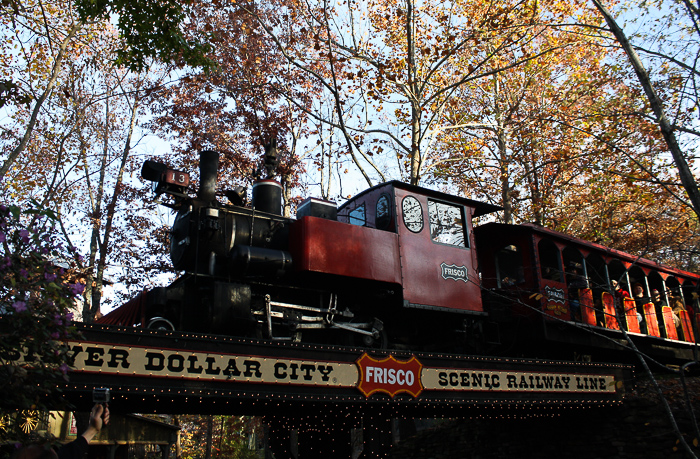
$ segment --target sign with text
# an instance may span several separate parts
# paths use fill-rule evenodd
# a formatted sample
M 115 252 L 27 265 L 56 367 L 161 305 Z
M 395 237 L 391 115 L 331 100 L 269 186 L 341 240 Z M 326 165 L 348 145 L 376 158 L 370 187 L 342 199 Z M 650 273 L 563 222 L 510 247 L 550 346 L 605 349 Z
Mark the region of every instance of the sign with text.
M 373 358 L 365 353 L 356 361 L 360 374 L 358 388 L 367 398 L 376 392 L 383 392 L 393 397 L 399 393 L 407 393 L 417 398 L 423 389 L 421 381 L 422 365 L 414 355 L 410 360 L 403 361 L 397 360 L 392 356 L 379 360 Z
M 422 375 L 424 387 L 434 390 L 463 391 L 532 392 L 561 392 L 614 393 L 616 389 L 614 375 L 589 375 L 558 373 L 548 373 L 513 371 L 466 370 L 427 368 Z
M 305 358 L 288 358 L 266 355 L 202 352 L 180 349 L 160 349 L 152 347 L 101 343 L 70 342 L 74 360 L 73 373 L 127 377 L 166 378 L 170 380 L 193 380 L 213 383 L 283 385 L 359 390 L 367 399 L 379 393 L 393 398 L 400 394 L 407 394 L 414 398 L 433 397 L 440 394 L 476 392 L 493 393 L 589 394 L 608 397 L 616 393 L 616 379 L 613 373 L 602 368 L 578 372 L 570 367 L 549 365 L 545 367 L 528 364 L 506 366 L 495 361 L 492 368 L 469 368 L 469 360 L 442 359 L 455 367 L 426 366 L 414 355 L 400 360 L 391 355 L 379 359 L 365 352 L 353 362 L 348 360 L 348 352 L 340 353 L 337 361 Z M 9 360 L 21 361 L 23 357 L 18 354 Z
M 354 387 L 357 383 L 357 372 L 354 364 L 338 362 L 322 362 L 243 355 L 203 353 L 131 346 L 127 347 L 103 344 L 91 344 L 71 343 L 75 359 L 74 367 L 75 371 L 109 373 L 124 375 L 145 376 L 220 381 L 308 385 L 319 385 L 341 387 Z

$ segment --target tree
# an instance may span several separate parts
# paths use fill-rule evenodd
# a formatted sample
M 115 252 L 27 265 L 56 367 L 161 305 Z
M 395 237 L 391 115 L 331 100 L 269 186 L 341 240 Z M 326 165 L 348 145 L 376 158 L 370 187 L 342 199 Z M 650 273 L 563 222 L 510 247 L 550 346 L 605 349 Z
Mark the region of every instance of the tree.
M 126 67 L 133 71 L 143 71 L 153 60 L 175 64 L 181 67 L 185 65 L 208 68 L 215 64 L 204 56 L 211 48 L 205 35 L 186 37 L 183 30 L 191 6 L 196 2 L 182 2 L 171 0 L 153 2 L 149 1 L 113 0 L 96 2 L 89 0 L 74 0 L 81 22 L 89 23 L 97 21 L 103 23 L 117 16 L 117 27 L 124 41 L 116 53 L 115 64 Z
M 0 337 L 0 416 L 13 418 L 15 422 L 27 417 L 13 416 L 20 411 L 46 410 L 62 405 L 62 398 L 57 386 L 66 381 L 71 351 L 65 341 L 76 336 L 71 326 L 72 312 L 76 306 L 75 299 L 82 291 L 83 287 L 76 277 L 75 267 L 70 261 L 72 250 L 54 244 L 56 217 L 51 211 L 34 207 L 22 210 L 18 207 L 1 204 L 0 209 L 0 323 L 2 330 Z M 25 438 L 28 433 L 15 424 L 13 428 L 0 431 L 8 435 L 10 439 Z
M 197 458 L 198 457 L 252 459 L 261 457 L 255 444 L 251 449 L 248 441 L 250 437 L 262 438 L 262 428 L 259 418 L 254 418 L 243 416 L 186 415 L 188 416 L 180 416 L 182 459 Z
M 171 157 L 167 158 L 171 165 L 194 171 L 198 162 L 197 152 L 211 148 L 221 153 L 219 175 L 221 186 L 230 188 L 249 183 L 259 165 L 263 146 L 276 139 L 280 156 L 279 174 L 284 188 L 285 212 L 289 216 L 293 199 L 292 191 L 299 182 L 300 174 L 303 170 L 299 152 L 309 131 L 306 121 L 317 88 L 300 72 L 286 64 L 269 38 L 251 18 L 235 4 L 217 5 L 199 3 L 192 6 L 192 16 L 187 30 L 188 34 L 197 35 L 201 30 L 210 35 L 214 52 L 206 56 L 217 63 L 217 68 L 207 72 L 191 71 L 159 94 L 163 103 L 153 108 L 158 116 L 151 127 L 162 135 L 180 141 Z M 283 86 L 287 94 L 294 94 L 295 104 L 290 103 L 278 93 Z M 265 7 L 267 17 L 279 15 L 274 3 Z
M 663 101 L 652 83 L 651 79 L 642 62 L 624 33 L 605 6 L 598 0 L 592 0 L 604 18 L 611 32 L 627 55 L 647 98 L 656 121 L 670 151 L 679 174 L 680 180 L 689 200 L 697 215 L 700 216 L 700 193 L 695 179 L 688 164 L 686 157 L 676 137 L 676 130 L 667 117 Z M 690 1 L 683 2 L 688 8 L 688 12 L 694 22 L 700 19 L 698 11 Z M 696 22 L 695 32 L 700 35 Z
M 507 72 L 464 85 L 458 91 L 463 103 L 446 109 L 446 123 L 435 147 L 439 155 L 426 170 L 434 183 L 449 183 L 463 193 L 504 207 L 502 219 L 506 223 L 532 222 L 617 248 L 672 262 L 677 266 L 680 258 L 669 253 L 664 244 L 672 240 L 688 247 L 696 247 L 695 222 L 690 221 L 672 200 L 677 190 L 673 175 L 667 173 L 669 163 L 663 154 L 665 145 L 653 123 L 639 114 L 647 109 L 635 86 L 630 86 L 629 72 L 616 65 L 620 53 L 608 47 L 605 37 L 581 33 L 581 25 L 596 21 L 596 13 L 593 9 L 571 7 L 568 11 L 571 21 L 568 27 L 553 27 L 543 24 L 540 33 L 518 52 L 536 56 L 543 47 L 554 50 Z M 680 88 L 672 79 L 666 88 L 670 92 Z M 630 230 L 631 221 L 640 224 L 635 232 Z
M 152 89 L 161 85 L 169 70 L 162 67 L 137 74 L 112 66 L 119 39 L 108 24 L 84 26 L 65 50 L 63 64 L 55 67 L 56 79 L 51 89 L 42 90 L 46 95 L 23 155 L 16 157 L 1 187 L 20 204 L 34 198 L 57 214 L 61 238 L 86 255 L 84 259 L 74 258 L 87 280 L 82 319 L 89 322 L 99 313 L 105 275 L 119 281 L 119 275 L 112 265 L 126 253 L 143 254 L 124 263 L 133 267 L 153 262 L 152 254 L 132 247 L 140 243 L 135 232 L 144 228 L 122 224 L 129 218 L 117 215 L 124 209 L 138 209 L 140 205 L 129 205 L 124 199 L 138 200 L 142 197 L 129 192 L 129 174 L 141 166 L 129 162 L 138 139 L 137 127 L 143 104 L 151 102 L 158 93 Z M 31 94 L 43 75 L 39 70 L 47 66 L 46 55 L 63 21 L 61 3 L 45 6 L 41 20 L 47 31 L 46 35 L 32 34 L 33 16 L 20 23 L 25 27 L 13 40 L 27 52 L 11 54 L 12 67 L 5 69 L 13 80 L 20 83 L 21 94 Z M 3 119 L 4 135 L 1 140 L 4 151 L 9 151 L 19 144 L 24 127 L 33 119 L 36 109 L 11 101 L 7 110 L 11 116 Z M 143 285 L 144 269 L 134 269 L 123 276 Z
M 503 220 L 508 223 L 522 219 L 544 224 L 547 212 L 575 178 L 599 158 L 601 149 L 607 151 L 606 144 L 596 139 L 594 133 L 603 129 L 606 104 L 605 94 L 618 94 L 627 90 L 604 65 L 605 52 L 595 38 L 578 33 L 575 26 L 553 27 L 549 24 L 542 24 L 536 38 L 524 45 L 517 53 L 539 56 L 508 72 L 494 74 L 489 78 L 463 85 L 458 91 L 463 103 L 447 108 L 445 131 L 438 140 L 440 154 L 431 171 L 436 180 L 453 182 L 463 192 L 504 206 Z M 591 14 L 587 9 L 570 7 L 567 11 L 574 21 Z M 540 52 L 544 49 L 552 49 L 547 55 Z
M 30 68 L 20 91 L 18 82 L 7 75 L 18 55 L 8 49 L 3 49 L 2 61 L 7 64 L 3 77 L 11 90 L 10 94 L 22 92 L 22 96 L 4 97 L 3 105 L 9 99 L 29 105 L 31 113 L 24 125 L 17 126 L 22 133 L 17 144 L 6 155 L 6 159 L 0 167 L 0 180 L 4 177 L 26 148 L 32 136 L 44 103 L 53 91 L 63 67 L 64 58 L 74 44 L 76 37 L 83 27 L 82 23 L 76 21 L 68 4 L 54 3 L 45 7 L 41 2 L 33 2 L 23 5 L 22 14 L 0 14 L 0 26 L 6 35 L 15 35 L 22 51 L 20 55 L 34 62 L 34 66 Z M 59 9 L 67 13 L 60 16 L 56 14 Z
M 538 34 L 536 25 L 545 19 L 537 13 L 542 8 L 538 2 L 510 2 L 494 5 L 465 1 L 419 3 L 407 1 L 363 3 L 362 9 L 351 3 L 331 3 L 326 1 L 309 4 L 290 3 L 285 11 L 288 19 L 283 25 L 258 12 L 255 5 L 243 4 L 247 11 L 254 16 L 275 42 L 289 63 L 302 70 L 322 86 L 328 105 L 334 108 L 334 117 L 322 117 L 318 112 L 311 115 L 318 121 L 338 131 L 346 154 L 350 156 L 369 185 L 373 183 L 372 175 L 384 181 L 388 175 L 402 175 L 413 184 L 419 183 L 434 159 L 429 155 L 436 137 L 444 128 L 444 113 L 448 107 L 459 104 L 458 90 L 462 86 L 515 67 L 535 57 L 516 51 Z M 282 39 L 289 29 L 295 29 L 297 36 L 309 37 L 314 43 L 313 50 L 304 44 Z M 556 23 L 560 16 L 554 14 L 546 20 Z M 323 72 L 312 66 L 324 65 Z M 546 54 L 552 50 L 542 48 L 541 53 Z M 329 141 L 329 148 L 337 147 Z M 400 167 L 400 173 L 392 162 Z

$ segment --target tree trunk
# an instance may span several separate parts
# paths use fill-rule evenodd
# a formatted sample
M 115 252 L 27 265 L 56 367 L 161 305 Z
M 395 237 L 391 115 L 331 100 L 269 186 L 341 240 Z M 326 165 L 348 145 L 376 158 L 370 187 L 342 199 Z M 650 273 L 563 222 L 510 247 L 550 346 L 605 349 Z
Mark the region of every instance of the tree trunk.
M 94 321 L 94 316 L 91 311 L 95 300 L 94 295 L 96 288 L 96 274 L 94 270 L 98 252 L 101 226 L 102 202 L 104 195 L 104 184 L 106 173 L 107 158 L 109 149 L 109 119 L 110 115 L 109 94 L 105 104 L 105 128 L 103 144 L 103 155 L 101 160 L 99 180 L 96 195 L 93 194 L 90 178 L 90 171 L 85 150 L 81 145 L 86 176 L 87 188 L 91 203 L 91 213 L 90 217 L 92 225 L 91 240 L 90 240 L 88 269 L 86 279 L 86 288 L 84 294 L 83 321 L 87 323 Z
M 675 136 L 673 128 L 666 117 L 662 101 L 658 96 L 651 83 L 649 76 L 640 59 L 632 47 L 624 33 L 605 6 L 598 0 L 592 0 L 596 7 L 603 16 L 611 31 L 626 53 L 644 90 L 661 131 L 678 169 L 681 181 L 696 215 L 700 216 L 700 194 L 695 180 Z
M 410 163 L 410 184 L 414 185 L 418 185 L 420 181 L 421 169 L 421 151 L 420 146 L 421 124 L 421 108 L 419 104 L 420 96 L 419 92 L 420 88 L 417 79 L 415 57 L 415 16 L 413 0 L 406 0 L 406 10 L 407 14 L 406 21 L 407 57 L 407 85 L 411 92 L 407 96 L 411 105 L 411 140 Z
M 509 160 L 507 150 L 507 142 L 505 130 L 505 125 L 498 101 L 500 93 L 500 84 L 498 80 L 498 76 L 494 74 L 494 113 L 496 124 L 496 128 L 497 145 L 499 158 L 501 189 L 501 198 L 503 209 L 503 221 L 507 224 L 512 224 L 512 210 L 510 182 Z
M 131 141 L 136 124 L 139 105 L 138 92 L 133 103 L 130 123 L 122 154 L 120 167 L 110 202 L 107 206 L 106 213 L 106 218 L 103 239 L 99 247 L 100 255 L 96 265 L 95 285 L 92 294 L 92 302 L 90 312 L 90 320 L 94 319 L 100 308 L 105 269 L 110 246 L 109 245 L 117 201 L 120 196 L 122 191 L 123 177 L 127 160 L 131 150 Z
M 209 415 L 207 421 L 206 444 L 205 459 L 211 459 L 212 448 L 213 436 L 213 415 Z
M 25 150 L 30 139 L 37 121 L 38 115 L 41 107 L 52 91 L 58 77 L 67 46 L 80 29 L 83 24 L 74 24 L 62 42 L 58 49 L 47 85 L 35 104 L 24 134 L 18 146 L 11 152 L 6 160 L 0 168 L 0 180 L 2 179 L 19 156 Z

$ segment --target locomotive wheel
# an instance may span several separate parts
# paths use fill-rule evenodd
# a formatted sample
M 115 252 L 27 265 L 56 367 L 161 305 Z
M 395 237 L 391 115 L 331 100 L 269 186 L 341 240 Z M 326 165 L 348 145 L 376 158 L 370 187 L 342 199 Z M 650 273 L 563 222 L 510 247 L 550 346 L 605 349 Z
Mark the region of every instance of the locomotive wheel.
M 373 337 L 368 335 L 354 334 L 355 338 L 355 344 L 359 346 L 364 348 L 375 349 L 384 349 L 388 348 L 389 343 L 388 338 L 386 331 L 382 329 L 378 332 L 379 336 L 377 337 Z

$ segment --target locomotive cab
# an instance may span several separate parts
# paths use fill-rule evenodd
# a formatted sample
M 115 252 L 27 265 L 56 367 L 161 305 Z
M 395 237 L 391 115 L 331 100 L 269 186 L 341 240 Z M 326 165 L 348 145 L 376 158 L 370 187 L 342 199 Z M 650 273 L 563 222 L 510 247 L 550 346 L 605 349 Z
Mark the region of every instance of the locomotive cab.
M 291 245 L 294 249 L 295 266 L 299 269 L 394 284 L 401 290 L 401 299 L 403 307 L 466 313 L 483 313 L 480 292 L 480 283 L 472 227 L 472 218 L 498 209 L 498 207 L 399 182 L 392 181 L 371 188 L 344 203 L 338 210 L 338 222 L 302 217 L 294 226 Z
M 344 203 L 337 211 L 337 221 L 312 217 L 305 209 L 291 228 L 290 245 L 295 271 L 323 276 L 326 284 L 342 279 L 345 285 L 363 292 L 350 307 L 362 317 L 372 315 L 391 325 L 390 340 L 394 343 L 402 341 L 414 344 L 444 336 L 463 320 L 455 320 L 454 315 L 484 315 L 471 218 L 500 209 L 498 207 L 399 182 L 393 181 L 370 188 Z M 382 288 L 389 295 L 380 295 Z

